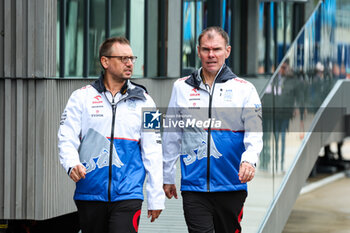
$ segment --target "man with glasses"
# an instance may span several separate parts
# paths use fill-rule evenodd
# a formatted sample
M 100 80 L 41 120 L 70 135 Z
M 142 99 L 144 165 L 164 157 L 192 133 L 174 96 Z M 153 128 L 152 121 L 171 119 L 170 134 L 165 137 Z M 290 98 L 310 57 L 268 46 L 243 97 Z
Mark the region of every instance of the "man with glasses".
M 132 75 L 134 63 L 137 57 L 133 53 L 128 40 L 122 37 L 114 37 L 104 41 L 100 47 L 99 53 L 100 63 L 104 70 L 99 79 L 93 83 L 73 92 L 62 115 L 58 136 L 60 161 L 70 177 L 76 184 L 74 199 L 78 209 L 81 228 L 83 233 L 118 232 L 137 232 L 143 196 L 143 185 L 146 173 L 148 174 L 147 187 L 148 209 L 148 215 L 152 222 L 159 216 L 164 206 L 164 192 L 162 188 L 163 179 L 162 172 L 162 150 L 160 142 L 160 135 L 154 132 L 147 132 L 142 130 L 142 108 L 155 108 L 155 103 L 144 88 L 129 81 Z
M 261 114 L 261 103 L 255 88 L 251 83 L 237 77 L 225 64 L 225 60 L 229 57 L 231 49 L 227 33 L 221 27 L 209 27 L 202 32 L 198 39 L 198 55 L 203 66 L 189 76 L 177 80 L 174 85 L 167 113 L 169 117 L 166 121 L 190 122 L 190 127 L 180 127 L 164 130 L 163 141 L 164 190 L 168 198 L 177 197 L 175 182 L 176 160 L 180 158 L 182 175 L 181 186 L 184 214 L 189 233 L 210 233 L 214 232 L 225 233 L 234 233 L 241 232 L 240 222 L 243 215 L 243 207 L 247 194 L 247 182 L 251 181 L 255 174 L 255 165 L 262 147 Z M 202 122 L 196 121 L 198 117 Z M 175 116 L 172 120 L 171 116 Z

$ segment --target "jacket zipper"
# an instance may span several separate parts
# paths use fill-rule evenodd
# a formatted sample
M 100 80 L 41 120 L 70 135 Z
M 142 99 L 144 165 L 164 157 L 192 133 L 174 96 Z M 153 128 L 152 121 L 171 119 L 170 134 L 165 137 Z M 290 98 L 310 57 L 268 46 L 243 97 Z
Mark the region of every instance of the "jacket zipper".
M 213 85 L 211 89 L 213 91 L 209 91 L 209 99 L 208 116 L 209 120 L 210 118 L 210 123 L 208 128 L 207 147 L 207 192 L 210 192 L 210 155 L 211 131 L 211 124 L 212 118 L 211 120 L 212 112 L 212 101 L 214 93 L 215 88 L 215 84 L 217 79 L 221 74 L 222 70 L 220 69 L 219 73 L 217 75 L 214 80 Z
M 123 98 L 116 102 L 114 102 L 114 97 L 112 97 L 112 104 L 111 102 L 112 108 L 112 120 L 111 133 L 110 150 L 109 155 L 110 153 L 109 160 L 109 175 L 108 192 L 108 200 L 110 203 L 111 199 L 111 190 L 112 172 L 113 150 L 114 140 L 114 136 L 115 120 L 117 105 L 120 101 L 125 101 L 125 100 L 137 96 L 130 96 L 130 95 L 125 98 Z
M 112 171 L 112 160 L 113 150 L 114 132 L 115 121 L 116 109 L 116 104 L 114 101 L 114 97 L 113 97 L 111 105 L 112 105 L 112 118 L 111 135 L 110 148 L 109 165 L 109 175 L 108 192 L 108 200 L 110 203 L 111 199 L 111 189 Z
M 211 140 L 211 127 L 212 105 L 212 101 L 215 88 L 215 80 L 212 87 L 212 92 L 210 93 L 209 91 L 209 101 L 208 116 L 209 120 L 210 118 L 210 123 L 208 129 L 207 147 L 207 192 L 210 192 L 210 152 L 211 144 L 210 146 Z

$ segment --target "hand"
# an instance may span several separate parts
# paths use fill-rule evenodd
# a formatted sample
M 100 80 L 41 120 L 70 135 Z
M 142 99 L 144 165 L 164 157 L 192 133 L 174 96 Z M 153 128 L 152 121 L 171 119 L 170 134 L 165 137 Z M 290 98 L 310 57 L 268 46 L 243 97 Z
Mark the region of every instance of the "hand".
M 239 175 L 239 181 L 240 179 L 241 183 L 245 183 L 251 181 L 254 177 L 255 173 L 255 169 L 250 163 L 246 162 L 242 162 L 240 166 L 239 172 L 238 177 Z
M 174 184 L 164 184 L 163 187 L 163 189 L 168 199 L 172 199 L 170 198 L 175 197 L 175 199 L 178 199 L 176 188 L 176 185 Z
M 148 217 L 149 219 L 152 215 L 151 221 L 149 222 L 154 222 L 155 220 L 156 219 L 157 219 L 162 211 L 163 210 L 148 210 Z
M 81 178 L 85 179 L 86 172 L 86 168 L 83 165 L 79 164 L 77 165 L 73 168 L 72 169 L 70 174 L 70 178 L 75 182 L 78 182 Z

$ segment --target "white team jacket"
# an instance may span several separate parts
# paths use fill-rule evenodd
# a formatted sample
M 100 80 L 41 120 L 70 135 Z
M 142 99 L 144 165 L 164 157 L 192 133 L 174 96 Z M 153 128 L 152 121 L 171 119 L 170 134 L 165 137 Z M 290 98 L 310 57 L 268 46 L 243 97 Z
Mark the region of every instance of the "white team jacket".
M 163 135 L 163 152 L 164 184 L 175 184 L 176 161 L 180 157 L 182 174 L 181 183 L 181 191 L 213 192 L 247 190 L 247 183 L 241 183 L 238 178 L 238 173 L 241 161 L 245 161 L 256 164 L 263 145 L 262 140 L 261 102 L 254 86 L 250 83 L 235 76 L 229 68 L 224 65 L 218 73 L 211 90 L 207 89 L 200 76 L 200 70 L 187 77 L 177 80 L 174 85 L 165 120 L 166 125 Z M 172 128 L 168 125 L 179 126 Z M 175 120 L 182 123 L 175 124 Z
M 163 182 L 162 169 L 162 153 L 161 142 L 159 133 L 142 131 L 143 108 L 149 107 L 155 108 L 154 102 L 144 89 L 137 85 L 127 81 L 120 92 L 113 98 L 110 92 L 105 89 L 102 75 L 96 82 L 73 92 L 62 115 L 58 136 L 58 142 L 60 161 L 68 174 L 70 169 L 79 164 L 85 165 L 87 171 L 86 178 L 76 183 L 75 200 L 112 201 L 118 201 L 132 199 L 143 199 L 143 184 L 147 171 L 148 177 L 147 184 L 148 210 L 164 209 L 165 198 L 162 186 Z

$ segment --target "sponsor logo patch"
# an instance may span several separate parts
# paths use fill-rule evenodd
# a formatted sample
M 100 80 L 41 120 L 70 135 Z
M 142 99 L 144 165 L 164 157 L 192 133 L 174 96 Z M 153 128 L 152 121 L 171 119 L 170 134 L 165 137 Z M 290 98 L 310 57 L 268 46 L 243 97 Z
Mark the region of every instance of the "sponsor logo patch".
M 196 88 L 194 88 L 191 90 L 190 97 L 199 96 L 200 96 L 200 94 Z
M 96 97 L 95 95 L 93 102 L 92 100 L 92 104 L 98 104 L 103 103 L 101 95 L 97 95 Z

